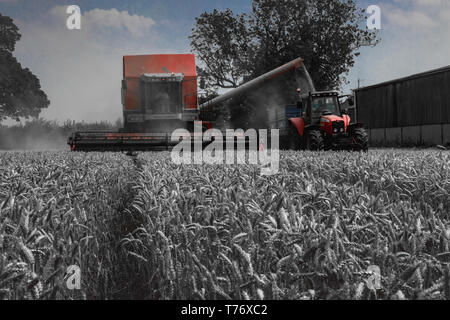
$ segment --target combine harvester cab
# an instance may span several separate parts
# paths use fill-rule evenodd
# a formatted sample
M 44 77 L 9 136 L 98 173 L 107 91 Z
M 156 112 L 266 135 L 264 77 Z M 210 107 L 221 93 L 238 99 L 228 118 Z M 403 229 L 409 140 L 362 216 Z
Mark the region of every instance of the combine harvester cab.
M 192 131 L 194 122 L 198 117 L 197 94 L 197 80 L 195 56 L 191 54 L 163 54 L 161 55 L 147 55 L 127 56 L 123 57 L 122 101 L 124 127 L 117 132 L 75 132 L 68 138 L 68 143 L 73 151 L 139 151 L 167 149 L 172 145 L 170 133 L 176 129 L 182 128 Z

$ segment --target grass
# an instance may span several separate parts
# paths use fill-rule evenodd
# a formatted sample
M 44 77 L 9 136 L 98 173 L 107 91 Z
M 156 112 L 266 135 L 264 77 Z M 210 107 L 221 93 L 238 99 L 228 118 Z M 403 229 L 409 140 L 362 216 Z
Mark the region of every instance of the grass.
M 26 152 L 0 153 L 0 297 L 7 299 L 326 299 L 450 299 L 449 265 L 450 259 L 450 152 L 443 151 L 371 150 L 368 154 L 341 152 L 282 152 L 279 175 L 259 176 L 260 168 L 252 165 L 214 166 L 176 165 L 171 162 L 169 153 L 146 153 L 134 161 L 121 154 L 36 153 Z M 67 266 L 79 265 L 82 273 L 82 290 L 71 291 L 66 288 L 65 277 Z M 365 283 L 369 275 L 366 271 L 369 265 L 378 265 L 381 271 L 381 290 L 370 290 Z

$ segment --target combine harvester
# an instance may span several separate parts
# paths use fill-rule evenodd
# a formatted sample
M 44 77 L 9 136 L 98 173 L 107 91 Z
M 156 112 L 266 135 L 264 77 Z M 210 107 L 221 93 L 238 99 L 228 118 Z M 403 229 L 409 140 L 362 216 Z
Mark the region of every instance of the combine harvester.
M 214 120 L 212 108 L 231 98 L 240 96 L 263 85 L 267 82 L 288 72 L 303 67 L 303 60 L 298 58 L 201 105 L 198 105 L 197 80 L 195 56 L 191 54 L 165 54 L 161 55 L 124 56 L 123 63 L 122 98 L 124 127 L 117 132 L 74 132 L 67 141 L 73 151 L 121 151 L 130 152 L 169 149 L 180 142 L 171 140 L 172 131 L 182 128 L 194 133 L 194 121 L 202 121 L 204 131 L 212 127 L 210 120 Z M 307 148 L 318 151 L 330 145 L 358 150 L 367 149 L 367 141 L 361 141 L 362 124 L 350 124 L 350 118 L 341 112 L 337 92 L 310 92 L 298 101 L 295 109 L 285 113 L 284 125 L 279 128 L 282 140 L 287 141 L 286 146 L 294 149 Z M 320 115 L 316 111 L 318 104 L 320 104 Z

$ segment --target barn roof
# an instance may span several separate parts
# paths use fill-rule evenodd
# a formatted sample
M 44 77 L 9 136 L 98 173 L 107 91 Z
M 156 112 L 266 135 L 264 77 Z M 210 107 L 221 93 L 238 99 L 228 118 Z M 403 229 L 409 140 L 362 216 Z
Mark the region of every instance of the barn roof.
M 436 69 L 430 70 L 425 72 L 419 73 L 404 77 L 372 85 L 355 89 L 353 90 L 356 91 L 363 91 L 369 89 L 380 87 L 393 84 L 423 77 L 439 73 L 450 71 L 450 65 L 448 66 L 443 67 Z

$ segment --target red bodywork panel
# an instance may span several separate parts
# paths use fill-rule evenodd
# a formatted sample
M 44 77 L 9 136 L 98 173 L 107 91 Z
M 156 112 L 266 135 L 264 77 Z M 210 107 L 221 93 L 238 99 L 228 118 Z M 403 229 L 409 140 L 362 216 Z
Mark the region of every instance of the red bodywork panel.
M 331 135 L 333 134 L 332 123 L 336 121 L 344 121 L 344 127 L 345 133 L 347 130 L 347 126 L 348 126 L 350 122 L 350 117 L 347 115 L 343 115 L 345 116 L 341 117 L 334 115 L 327 115 L 321 117 L 320 125 L 321 129 L 327 133 L 327 134 Z M 324 121 L 321 119 L 326 119 L 330 122 Z
M 332 129 L 332 122 L 337 121 L 344 121 L 344 127 L 346 132 L 348 127 L 350 123 L 350 117 L 347 115 L 343 115 L 343 117 L 341 117 L 334 115 L 328 115 L 326 116 L 322 116 L 322 118 L 330 120 L 330 122 L 321 121 L 320 124 L 321 129 L 328 133 L 329 134 L 333 134 Z M 297 130 L 301 137 L 302 135 L 303 137 L 305 127 L 305 123 L 303 119 L 304 118 L 299 117 L 297 118 L 290 118 L 289 120 L 294 126 Z
M 123 77 L 127 82 L 127 88 L 125 98 L 125 110 L 138 110 L 140 105 L 140 76 L 145 73 L 184 73 L 184 78 L 182 84 L 182 95 L 184 108 L 189 109 L 197 109 L 197 79 L 195 57 L 193 54 L 158 54 L 154 55 L 145 55 L 123 56 Z
M 294 126 L 297 130 L 300 135 L 300 136 L 304 136 L 303 135 L 305 127 L 305 123 L 302 117 L 297 117 L 299 118 L 290 118 L 289 120 Z
M 343 115 L 343 117 L 345 125 L 346 130 L 347 128 L 350 124 L 351 118 L 350 120 L 350 116 L 346 115 Z

